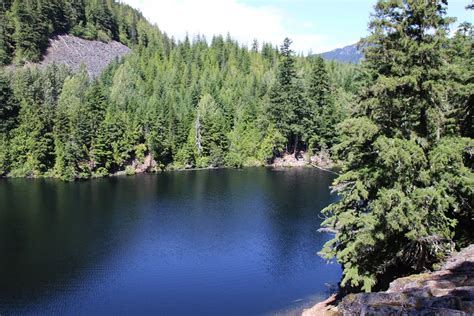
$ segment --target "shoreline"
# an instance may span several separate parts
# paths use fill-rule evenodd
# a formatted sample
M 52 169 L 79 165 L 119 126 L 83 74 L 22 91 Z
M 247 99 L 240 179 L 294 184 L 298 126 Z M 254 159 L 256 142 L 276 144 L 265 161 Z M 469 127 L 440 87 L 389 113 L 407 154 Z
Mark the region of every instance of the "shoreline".
M 273 163 L 269 164 L 255 164 L 243 165 L 242 167 L 220 166 L 216 167 L 212 166 L 206 167 L 176 168 L 170 167 L 163 169 L 157 168 L 156 162 L 149 156 L 146 158 L 144 163 L 132 162 L 133 163 L 124 167 L 126 169 L 105 175 L 92 175 L 86 178 L 76 178 L 69 180 L 65 180 L 46 172 L 46 174 L 39 176 L 12 176 L 8 174 L 6 175 L 0 176 L 0 179 L 56 179 L 67 182 L 84 181 L 95 179 L 128 176 L 132 176 L 142 174 L 149 174 L 165 172 L 179 172 L 205 170 L 236 169 L 244 169 L 257 167 L 270 168 L 281 170 L 290 169 L 313 168 L 317 169 L 337 175 L 341 174 L 335 171 L 339 166 L 328 157 L 321 158 L 318 154 L 308 158 L 305 153 L 300 159 L 295 159 L 293 155 L 286 154 L 282 157 L 275 159 Z
M 301 316 L 327 316 L 368 314 L 372 315 L 401 314 L 411 315 L 427 313 L 439 315 L 469 315 L 474 314 L 474 243 L 452 254 L 442 263 L 440 268 L 433 271 L 405 276 L 393 280 L 386 291 L 363 293 L 348 294 L 341 297 L 338 291 L 325 300 L 319 302 L 302 312 Z

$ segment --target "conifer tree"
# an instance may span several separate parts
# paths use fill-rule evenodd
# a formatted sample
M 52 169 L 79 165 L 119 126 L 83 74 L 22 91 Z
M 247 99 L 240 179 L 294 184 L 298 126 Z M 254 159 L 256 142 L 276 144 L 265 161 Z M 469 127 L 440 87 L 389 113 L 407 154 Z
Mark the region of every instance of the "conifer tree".
M 6 9 L 0 6 L 0 66 L 10 63 L 12 56 L 13 47 L 12 46 L 11 33 L 12 33 L 10 29 L 11 27 L 10 19 L 7 15 Z
M 344 173 L 334 182 L 342 199 L 324 211 L 329 217 L 323 224 L 336 230 L 336 236 L 324 246 L 323 253 L 329 258 L 334 257 L 342 264 L 344 271 L 343 286 L 369 291 L 373 289 L 387 286 L 387 282 L 397 276 L 429 269 L 452 249 L 453 245 L 466 237 L 465 225 L 473 220 L 462 214 L 472 214 L 473 191 L 468 179 L 473 177 L 472 160 L 467 153 L 474 144 L 472 139 L 453 137 L 446 127 L 445 121 L 447 85 L 442 70 L 446 66 L 444 56 L 448 41 L 448 29 L 451 19 L 446 17 L 447 1 L 380 0 L 375 7 L 375 13 L 370 24 L 371 34 L 365 41 L 365 67 L 370 77 L 360 95 L 361 103 L 359 113 L 341 124 L 341 142 L 335 148 L 345 162 Z M 447 142 L 453 145 L 451 151 L 446 148 Z M 461 219 L 464 225 L 455 227 Z
M 18 62 L 31 61 L 37 61 L 40 59 L 41 55 L 40 45 L 42 40 L 41 27 L 38 31 L 39 22 L 36 7 L 33 0 L 14 0 L 12 7 L 12 12 L 14 19 L 13 21 L 14 25 L 14 32 L 12 36 L 15 43 L 15 57 Z
M 4 72 L 0 70 L 0 134 L 5 134 L 14 128 L 17 123 L 17 118 L 19 110 L 19 106 L 17 102 L 14 97 L 13 92 L 10 86 L 10 83 L 6 76 Z
M 337 134 L 337 129 L 336 125 L 342 121 L 341 109 L 338 109 L 331 91 L 331 81 L 324 61 L 322 57 L 318 56 L 312 63 L 306 94 L 307 101 L 309 109 L 308 110 L 309 114 L 304 119 L 305 139 L 310 147 L 314 149 L 321 148 L 331 148 L 336 142 Z
M 81 172 L 86 172 L 86 170 L 81 170 L 81 166 L 80 162 L 88 159 L 86 151 L 88 147 L 88 140 L 92 136 L 88 135 L 93 131 L 85 124 L 86 102 L 86 92 L 88 81 L 88 74 L 83 68 L 77 75 L 67 78 L 64 84 L 60 95 L 54 123 L 55 161 L 54 171 L 56 175 L 65 180 L 71 180 L 80 177 Z M 87 138 L 82 136 L 87 133 Z
M 303 125 L 302 120 L 307 114 L 307 109 L 304 101 L 303 94 L 302 85 L 297 76 L 296 71 L 294 52 L 290 48 L 291 44 L 291 40 L 286 38 L 280 49 L 281 60 L 278 69 L 277 81 L 272 90 L 270 96 L 271 99 L 269 111 L 272 120 L 277 130 L 287 138 L 287 143 L 297 155 L 298 145 L 303 133 Z

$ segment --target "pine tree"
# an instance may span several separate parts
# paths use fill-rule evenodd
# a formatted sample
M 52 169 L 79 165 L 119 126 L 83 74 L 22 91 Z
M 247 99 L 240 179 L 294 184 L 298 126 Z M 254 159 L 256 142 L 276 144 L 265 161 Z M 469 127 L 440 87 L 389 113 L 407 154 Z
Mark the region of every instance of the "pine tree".
M 60 95 L 54 122 L 55 163 L 54 167 L 54 171 L 56 175 L 65 180 L 73 180 L 79 177 L 85 173 L 87 174 L 87 170 L 81 169 L 81 162 L 87 160 L 87 149 L 90 143 L 90 134 L 93 130 L 87 127 L 86 115 L 88 112 L 86 106 L 86 97 L 85 93 L 88 85 L 88 75 L 84 68 L 77 75 L 70 77 L 65 81 L 62 91 Z M 87 133 L 87 137 L 83 136 Z
M 0 66 L 10 63 L 12 56 L 13 49 L 12 45 L 10 25 L 10 20 L 7 15 L 6 9 L 0 7 Z
M 329 148 L 336 143 L 337 131 L 336 125 L 342 121 L 342 117 L 333 97 L 331 89 L 331 81 L 324 61 L 322 57 L 318 56 L 312 63 L 309 80 L 306 92 L 306 96 L 309 109 L 308 110 L 309 114 L 304 118 L 305 132 L 305 141 L 314 149 Z
M 86 14 L 87 22 L 91 24 L 98 31 L 102 32 L 102 35 L 98 34 L 100 40 L 107 41 L 112 39 L 114 40 L 118 40 L 118 29 L 115 21 L 106 0 L 92 0 L 87 2 Z
M 19 106 L 17 102 L 14 97 L 13 92 L 10 86 L 10 83 L 6 76 L 4 72 L 0 71 L 0 134 L 5 134 L 7 133 L 16 126 L 19 109 Z
M 447 73 L 447 81 L 450 85 L 448 90 L 451 107 L 451 111 L 445 119 L 447 127 L 446 129 L 454 133 L 459 132 L 462 136 L 474 138 L 474 96 L 472 92 L 474 88 L 474 56 L 472 50 L 474 39 L 474 28 L 471 23 L 465 22 L 459 25 L 458 29 L 453 38 L 450 42 L 448 50 L 446 52 L 446 58 L 449 64 L 444 69 Z M 474 10 L 471 6 L 470 10 Z
M 41 56 L 41 51 L 40 47 L 43 40 L 43 36 L 41 27 L 38 29 L 39 24 L 36 8 L 33 0 L 14 0 L 12 7 L 12 14 L 14 18 L 13 22 L 14 24 L 14 32 L 12 36 L 15 43 L 15 58 L 17 62 L 21 63 L 25 61 L 39 61 Z
M 64 5 L 65 14 L 67 19 L 67 23 L 70 28 L 77 26 L 84 26 L 86 22 L 85 5 L 84 0 L 77 0 L 73 1 L 65 1 Z
M 452 249 L 453 243 L 466 237 L 466 231 L 454 229 L 460 219 L 466 224 L 472 225 L 472 219 L 460 214 L 472 214 L 472 203 L 474 196 L 469 179 L 473 177 L 472 160 L 467 153 L 473 145 L 473 140 L 459 137 L 449 138 L 444 119 L 446 115 L 446 82 L 442 70 L 446 65 L 443 58 L 448 41 L 448 29 L 451 19 L 446 17 L 446 0 L 424 1 L 406 0 L 400 1 L 380 0 L 375 7 L 375 13 L 370 24 L 371 34 L 365 41 L 366 70 L 371 78 L 360 94 L 361 102 L 359 113 L 341 124 L 341 143 L 334 148 L 345 162 L 344 173 L 335 181 L 341 200 L 324 210 L 328 218 L 323 224 L 336 230 L 336 236 L 324 246 L 323 252 L 328 258 L 335 257 L 342 264 L 344 271 L 343 286 L 367 291 L 385 286 L 394 277 L 430 268 Z M 446 143 L 454 144 L 451 150 L 447 149 Z
M 197 167 L 219 166 L 223 165 L 225 159 L 224 155 L 227 145 L 226 130 L 225 119 L 222 112 L 210 94 L 206 94 L 201 99 L 198 105 L 196 116 L 192 129 L 195 136 L 194 142 L 195 144 Z
M 296 157 L 298 150 L 298 146 L 303 134 L 303 127 L 302 120 L 308 114 L 306 105 L 304 99 L 302 84 L 297 76 L 296 71 L 294 52 L 290 48 L 292 42 L 289 38 L 285 38 L 280 50 L 280 56 L 281 60 L 278 69 L 277 81 L 274 86 L 270 94 L 270 105 L 269 112 L 272 121 L 278 131 L 288 139 L 288 143 L 292 148 Z

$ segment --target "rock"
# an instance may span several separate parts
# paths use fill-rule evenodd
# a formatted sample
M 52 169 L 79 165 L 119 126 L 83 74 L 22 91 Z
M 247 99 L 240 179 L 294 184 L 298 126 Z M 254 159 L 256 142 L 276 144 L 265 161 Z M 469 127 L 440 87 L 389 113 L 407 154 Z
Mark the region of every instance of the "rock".
M 311 164 L 322 168 L 329 169 L 333 168 L 335 164 L 334 163 L 331 158 L 329 152 L 325 150 L 322 150 L 310 158 Z
M 150 171 L 155 169 L 157 165 L 156 162 L 151 155 L 152 154 L 148 154 L 145 158 L 142 164 L 139 160 L 135 160 L 132 162 L 132 166 L 135 170 L 135 173 L 142 173 Z
M 54 63 L 58 65 L 64 65 L 70 68 L 74 73 L 80 69 L 81 65 L 85 65 L 87 71 L 90 77 L 94 78 L 100 75 L 105 68 L 112 62 L 125 56 L 131 52 L 131 49 L 121 43 L 114 41 L 106 43 L 96 40 L 87 40 L 71 35 L 59 35 L 49 40 L 49 45 L 45 53 L 41 62 L 37 64 L 33 63 L 27 63 L 24 67 L 35 67 L 44 68 Z M 13 70 L 16 69 L 16 66 L 12 65 L 6 68 Z
M 276 158 L 273 163 L 273 167 L 279 168 L 294 167 L 303 167 L 308 165 L 308 161 L 306 153 L 302 152 L 299 152 L 296 156 L 293 154 L 286 153 L 281 157 Z
M 438 271 L 408 276 L 394 280 L 386 292 L 350 294 L 343 298 L 337 307 L 324 305 L 324 309 L 315 309 L 315 313 L 308 315 L 325 315 L 326 310 L 336 311 L 338 315 L 447 315 L 474 315 L 474 244 L 453 255 L 452 255 Z
M 330 297 L 324 301 L 317 304 L 311 308 L 303 311 L 302 316 L 314 316 L 318 315 L 331 316 L 335 316 L 339 314 L 332 304 L 336 301 L 336 294 L 335 294 Z

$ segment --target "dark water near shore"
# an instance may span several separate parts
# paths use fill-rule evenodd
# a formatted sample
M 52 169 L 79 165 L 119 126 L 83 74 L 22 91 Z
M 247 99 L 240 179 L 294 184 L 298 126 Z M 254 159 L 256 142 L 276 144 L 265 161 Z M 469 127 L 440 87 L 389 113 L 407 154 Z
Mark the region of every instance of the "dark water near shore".
M 339 266 L 325 262 L 315 254 L 330 236 L 317 232 L 321 219 L 320 210 L 337 198 L 328 189 L 334 175 L 313 169 L 277 171 L 263 168 L 240 170 L 214 170 L 177 172 L 93 180 L 84 182 L 68 183 L 52 180 L 0 179 L 0 315 L 30 314 L 93 315 L 97 314 L 222 315 L 259 315 L 295 311 L 328 293 L 328 284 L 336 284 L 341 274 Z

